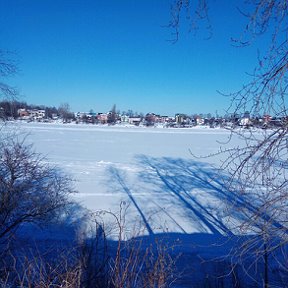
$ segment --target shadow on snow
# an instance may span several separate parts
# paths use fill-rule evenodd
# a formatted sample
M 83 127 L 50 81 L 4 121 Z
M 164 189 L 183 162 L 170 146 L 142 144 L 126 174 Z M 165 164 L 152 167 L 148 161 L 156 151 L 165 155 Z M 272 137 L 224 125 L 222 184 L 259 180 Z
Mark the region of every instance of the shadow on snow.
M 178 267 L 187 272 L 178 285 L 185 287 L 190 283 L 205 285 L 205 277 L 212 274 L 216 277 L 209 281 L 217 281 L 217 285 L 229 286 L 240 287 L 240 278 L 244 279 L 245 287 L 252 286 L 263 279 L 263 260 L 258 261 L 249 271 L 243 269 L 245 262 L 251 262 L 251 254 L 243 262 L 239 261 L 231 251 L 239 248 L 253 236 L 243 235 L 235 228 L 248 217 L 257 211 L 257 202 L 246 195 L 242 195 L 236 191 L 231 191 L 227 185 L 229 178 L 220 170 L 206 163 L 183 159 L 166 157 L 160 158 L 149 157 L 145 155 L 136 156 L 137 166 L 142 169 L 135 171 L 133 180 L 123 169 L 112 166 L 107 170 L 110 174 L 109 181 L 115 191 L 123 193 L 136 210 L 142 223 L 149 235 L 137 237 L 146 243 L 145 247 L 155 242 L 155 238 L 160 239 L 173 248 L 173 253 L 183 253 L 179 260 Z M 286 282 L 275 267 L 270 269 L 271 278 L 279 280 L 278 284 Z M 262 245 L 261 240 L 248 253 L 254 253 Z M 169 223 L 163 227 L 163 233 L 159 233 L 158 226 L 164 223 Z M 260 218 L 271 221 L 269 215 L 264 213 Z M 272 219 L 276 228 L 282 225 Z M 228 275 L 229 280 L 225 279 L 224 274 Z M 140 189 L 146 193 L 139 193 L 138 189 Z M 242 213 L 243 209 L 249 213 Z M 233 274 L 231 267 L 234 267 Z

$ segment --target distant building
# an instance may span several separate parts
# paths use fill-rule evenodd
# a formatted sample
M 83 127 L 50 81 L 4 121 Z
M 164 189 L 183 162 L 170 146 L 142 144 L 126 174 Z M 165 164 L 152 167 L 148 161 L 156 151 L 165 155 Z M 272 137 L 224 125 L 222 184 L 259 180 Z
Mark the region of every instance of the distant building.
M 137 126 L 139 125 L 142 119 L 140 118 L 142 117 L 129 117 L 129 123 Z
M 31 109 L 33 110 L 28 110 L 29 116 L 30 119 L 37 120 L 44 119 L 45 117 L 45 110 L 39 109 Z
M 29 113 L 25 108 L 21 108 L 17 110 L 17 112 L 18 116 L 22 119 L 26 118 L 27 120 L 29 117 Z
M 107 124 L 108 120 L 108 115 L 104 113 L 98 113 L 96 116 L 97 121 L 102 124 Z
M 169 118 L 168 116 L 158 116 L 157 122 L 160 123 L 167 123 Z
M 75 113 L 75 118 L 80 119 L 81 119 L 86 116 L 87 113 L 85 112 L 79 112 Z
M 204 125 L 205 121 L 202 117 L 198 115 L 198 116 L 195 117 L 196 124 L 199 125 Z
M 175 115 L 175 120 L 176 124 L 182 124 L 184 122 L 184 118 L 187 116 L 184 114 L 179 114 L 179 113 Z
M 181 126 L 190 127 L 195 121 L 189 116 L 188 116 L 185 114 L 183 114 L 179 113 L 175 115 L 175 121 L 178 127 L 180 124 Z
M 121 115 L 120 118 L 122 123 L 129 123 L 129 116 L 127 115 Z
M 40 120 L 45 118 L 46 112 L 45 114 L 45 110 L 41 109 L 36 109 L 26 110 L 25 108 L 21 108 L 17 110 L 17 113 L 20 119 Z
M 264 123 L 263 124 L 267 125 L 270 121 L 271 123 L 272 117 L 272 116 L 266 114 L 264 115 L 263 116 L 263 121 Z
M 145 117 L 145 121 L 147 126 L 153 126 L 156 122 L 157 118 L 156 114 L 152 113 L 147 113 Z
M 243 126 L 247 127 L 252 125 L 252 121 L 251 120 L 249 111 L 246 111 L 243 116 L 239 121 L 239 125 L 242 126 Z

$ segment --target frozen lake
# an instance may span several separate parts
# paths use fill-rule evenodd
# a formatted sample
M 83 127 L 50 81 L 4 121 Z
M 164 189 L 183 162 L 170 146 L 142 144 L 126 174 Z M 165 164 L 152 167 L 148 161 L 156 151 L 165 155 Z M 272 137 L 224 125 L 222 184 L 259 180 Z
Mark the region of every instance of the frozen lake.
M 173 257 L 181 256 L 177 261 L 177 270 L 184 273 L 173 287 L 204 287 L 207 283 L 207 275 L 211 273 L 210 281 L 215 281 L 217 275 L 223 276 L 223 266 L 231 270 L 231 264 L 236 258 L 249 266 L 252 258 L 258 266 L 250 271 L 256 282 L 246 276 L 244 269 L 237 267 L 245 287 L 255 287 L 254 283 L 261 283 L 261 274 L 257 271 L 264 271 L 257 244 L 254 251 L 244 253 L 244 258 L 233 253 L 242 253 L 243 241 L 254 240 L 253 236 L 242 230 L 240 225 L 245 219 L 242 212 L 255 208 L 252 198 L 242 199 L 240 194 L 226 186 L 229 177 L 219 167 L 225 156 L 199 158 L 191 155 L 207 155 L 215 153 L 221 148 L 241 146 L 241 140 L 235 136 L 230 140 L 230 132 L 223 129 L 196 128 L 186 129 L 149 128 L 129 127 L 32 123 L 13 123 L 14 128 L 8 124 L 8 130 L 18 129 L 19 137 L 26 137 L 26 143 L 33 143 L 35 150 L 46 157 L 45 161 L 62 169 L 75 180 L 75 187 L 79 192 L 73 196 L 78 203 L 92 211 L 106 210 L 118 213 L 120 209 L 120 203 L 124 203 L 127 208 L 123 239 L 140 238 L 143 251 L 153 243 L 163 243 Z M 69 215 L 68 224 L 76 224 L 70 232 L 69 225 L 58 226 L 43 234 L 43 230 L 32 231 L 40 239 L 67 239 L 81 235 L 82 231 L 89 231 L 83 218 L 82 209 L 77 208 Z M 105 232 L 112 246 L 119 235 L 108 213 L 102 215 L 105 221 Z M 232 273 L 227 273 L 228 288 L 234 280 Z M 276 267 L 277 274 L 271 274 L 271 279 L 282 281 Z M 256 131 L 246 131 L 256 137 L 262 134 Z M 257 234 L 255 240 L 259 240 Z
M 226 176 L 216 168 L 221 159 L 217 157 L 201 159 L 193 157 L 190 152 L 199 155 L 206 155 L 216 152 L 222 144 L 218 142 L 227 142 L 230 133 L 223 129 L 194 128 L 188 129 L 181 129 L 97 126 L 29 123 L 16 124 L 21 127 L 21 131 L 29 134 L 26 141 L 34 144 L 35 149 L 46 157 L 47 161 L 58 166 L 75 179 L 75 187 L 79 192 L 75 197 L 82 205 L 94 211 L 104 209 L 115 212 L 119 210 L 120 201 L 124 201 L 130 205 L 127 218 L 133 224 L 139 221 L 144 225 L 145 234 L 151 234 L 165 231 L 187 233 L 199 232 L 217 234 L 227 234 L 229 230 L 225 220 L 229 215 L 226 208 L 226 198 L 223 183 Z M 236 145 L 230 141 L 229 145 Z

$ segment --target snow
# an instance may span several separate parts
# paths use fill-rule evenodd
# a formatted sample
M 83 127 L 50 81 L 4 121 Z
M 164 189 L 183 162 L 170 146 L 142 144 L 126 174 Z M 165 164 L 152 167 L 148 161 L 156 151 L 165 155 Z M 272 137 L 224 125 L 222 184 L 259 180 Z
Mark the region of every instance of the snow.
M 93 211 L 101 210 L 118 211 L 121 201 L 129 202 L 128 217 L 132 225 L 139 220 L 145 227 L 144 234 L 152 234 L 161 232 L 200 233 L 226 234 L 230 232 L 224 220 L 228 217 L 226 206 L 222 193 L 225 175 L 216 168 L 220 164 L 221 156 L 203 159 L 195 158 L 190 154 L 201 155 L 206 155 L 217 152 L 220 146 L 229 139 L 230 132 L 224 129 L 186 128 L 182 129 L 126 127 L 109 126 L 53 124 L 47 123 L 22 123 L 18 125 L 24 133 L 28 133 L 27 142 L 32 142 L 36 150 L 46 156 L 46 161 L 61 168 L 75 180 L 75 187 L 78 192 L 74 198 L 82 205 Z
M 158 238 L 158 243 L 163 240 L 167 246 L 171 248 L 170 253 L 177 257 L 178 253 L 182 254 L 177 263 L 177 267 L 182 275 L 179 280 L 173 287 L 204 287 L 222 277 L 226 270 L 227 288 L 234 281 L 229 262 L 225 262 L 225 257 L 233 246 L 240 246 L 245 237 L 233 229 L 241 219 L 241 208 L 232 210 L 233 204 L 244 205 L 226 185 L 228 175 L 218 168 L 226 155 L 221 154 L 213 157 L 196 158 L 191 155 L 205 156 L 215 153 L 221 148 L 240 146 L 244 143 L 237 137 L 230 138 L 230 132 L 224 129 L 211 129 L 203 127 L 185 128 L 150 128 L 127 126 L 108 126 L 44 123 L 13 123 L 14 131 L 18 131 L 21 138 L 26 137 L 26 143 L 33 143 L 35 150 L 46 156 L 45 161 L 62 169 L 75 180 L 75 187 L 79 192 L 73 197 L 78 203 L 92 211 L 107 210 L 118 214 L 121 203 L 126 203 L 127 208 L 126 217 L 127 240 L 133 237 L 140 238 L 147 246 Z M 254 287 L 253 281 L 245 276 L 240 267 L 238 272 L 241 278 L 245 279 L 245 287 Z M 260 266 L 251 272 L 256 282 L 261 281 L 261 274 L 257 272 L 264 269 Z M 110 240 L 117 239 L 117 235 L 110 234 Z M 277 273 L 270 278 L 278 279 Z M 75 209 L 75 218 L 79 217 Z M 52 237 L 46 233 L 43 237 Z M 67 235 L 74 233 L 67 230 Z M 10 124 L 7 130 L 11 130 Z

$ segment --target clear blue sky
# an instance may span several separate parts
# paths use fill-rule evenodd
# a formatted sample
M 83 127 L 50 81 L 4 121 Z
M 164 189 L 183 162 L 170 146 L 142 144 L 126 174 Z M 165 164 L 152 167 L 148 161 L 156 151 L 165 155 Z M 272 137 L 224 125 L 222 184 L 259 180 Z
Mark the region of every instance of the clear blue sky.
M 172 30 L 164 27 L 169 22 L 170 12 L 170 2 L 166 0 L 37 0 L 0 0 L 0 48 L 17 51 L 20 73 L 16 78 L 9 79 L 9 83 L 18 86 L 21 93 L 21 100 L 31 104 L 42 104 L 56 107 L 67 101 L 74 112 L 83 111 L 107 112 L 114 104 L 122 111 L 132 110 L 145 113 L 153 112 L 165 115 L 173 115 L 177 112 L 188 113 L 216 113 L 223 114 L 229 103 L 229 99 L 218 94 L 217 89 L 226 93 L 240 89 L 247 79 L 245 72 L 251 72 L 256 62 L 256 45 L 248 48 L 236 48 L 231 45 L 230 38 L 239 36 L 246 23 L 235 7 L 238 1 L 211 1 L 210 13 L 213 30 L 212 40 L 205 40 L 208 31 L 201 31 L 195 36 L 187 31 L 183 24 L 179 41 L 175 44 L 170 44 Z

